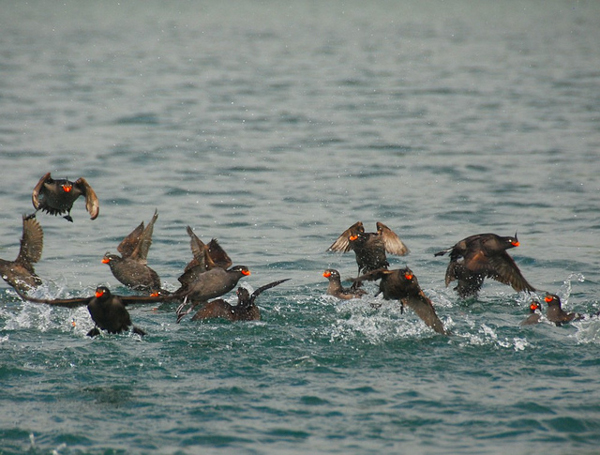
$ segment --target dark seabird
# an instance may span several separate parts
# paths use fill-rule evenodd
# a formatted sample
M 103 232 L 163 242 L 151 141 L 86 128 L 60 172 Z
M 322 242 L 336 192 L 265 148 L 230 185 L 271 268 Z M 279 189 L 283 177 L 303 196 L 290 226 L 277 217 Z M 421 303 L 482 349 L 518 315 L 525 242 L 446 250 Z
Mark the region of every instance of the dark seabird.
M 36 211 L 32 216 L 38 211 L 41 210 L 53 215 L 61 215 L 66 212 L 65 219 L 72 222 L 73 220 L 70 214 L 73 204 L 82 194 L 86 198 L 86 209 L 89 213 L 92 220 L 96 219 L 99 213 L 99 202 L 95 192 L 84 178 L 80 178 L 74 182 L 64 179 L 55 180 L 51 178 L 51 173 L 49 172 L 39 180 L 33 191 L 32 198 L 33 205 Z
M 450 253 L 450 262 L 447 268 L 445 278 L 446 287 L 453 281 L 457 280 L 458 284 L 455 288 L 461 298 L 477 295 L 486 277 L 491 278 L 504 284 L 512 286 L 515 291 L 535 291 L 534 287 L 530 285 L 522 275 L 514 260 L 507 254 L 506 250 L 520 245 L 517 236 L 502 237 L 495 234 L 488 233 L 469 236 L 448 249 L 437 252 L 434 256 L 440 256 Z
M 548 308 L 546 314 L 547 319 L 552 322 L 557 326 L 560 326 L 566 323 L 583 319 L 583 316 L 577 313 L 567 313 L 563 310 L 560 298 L 556 295 L 547 293 L 544 300 L 548 304 Z
M 328 269 L 324 271 L 323 276 L 329 280 L 329 284 L 327 290 L 327 294 L 337 297 L 337 298 L 346 300 L 360 298 L 367 292 L 358 288 L 344 288 L 341 283 L 340 275 L 338 271 L 334 269 Z
M 243 287 L 239 287 L 237 291 L 238 302 L 236 306 L 231 305 L 223 299 L 218 299 L 210 302 L 203 306 L 191 319 L 194 320 L 216 318 L 221 318 L 233 321 L 241 321 L 260 320 L 260 311 L 255 302 L 256 298 L 264 291 L 289 280 L 290 279 L 285 279 L 272 282 L 257 289 L 250 295 L 249 291 Z

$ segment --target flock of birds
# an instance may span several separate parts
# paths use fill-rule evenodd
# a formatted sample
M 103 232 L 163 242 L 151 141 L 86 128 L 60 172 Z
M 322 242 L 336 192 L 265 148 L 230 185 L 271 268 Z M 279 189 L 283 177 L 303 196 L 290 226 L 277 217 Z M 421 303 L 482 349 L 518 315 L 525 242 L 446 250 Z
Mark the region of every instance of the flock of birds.
M 281 284 L 289 279 L 274 281 L 258 288 L 252 294 L 242 286 L 237 289 L 237 305 L 232 305 L 220 298 L 235 288 L 240 278 L 250 275 L 250 270 L 244 265 L 235 265 L 215 238 L 205 245 L 188 225 L 187 231 L 193 256 L 178 279 L 181 285 L 176 291 L 170 292 L 162 288 L 158 274 L 147 265 L 147 255 L 152 242 L 153 228 L 158 216 L 156 211 L 146 227 L 142 221 L 118 246 L 119 255 L 107 252 L 102 259 L 102 263 L 108 264 L 115 278 L 128 287 L 141 292 L 146 295 L 124 296 L 112 294 L 106 286 L 99 286 L 92 297 L 61 299 L 42 299 L 29 296 L 29 292 L 42 284 L 42 280 L 36 275 L 33 265 L 40 260 L 43 247 L 43 231 L 36 217 L 38 211 L 59 215 L 72 222 L 70 212 L 75 201 L 82 195 L 85 199 L 86 209 L 93 220 L 99 216 L 99 202 L 95 192 L 83 177 L 74 182 L 64 179 L 52 179 L 51 174 L 45 173 L 34 188 L 31 199 L 36 212 L 23 217 L 23 231 L 20 250 L 15 261 L 0 260 L 0 273 L 5 281 L 13 287 L 21 298 L 32 302 L 72 308 L 86 305 L 95 326 L 87 335 L 92 337 L 104 330 L 110 333 L 119 333 L 131 328 L 134 333 L 144 335 L 145 331 L 133 325 L 126 306 L 160 302 L 179 302 L 176 312 L 177 322 L 195 309 L 192 320 L 222 318 L 234 321 L 260 319 L 260 312 L 255 302 L 257 297 L 266 290 Z M 343 232 L 326 251 L 346 253 L 354 250 L 359 273 L 348 288 L 343 287 L 339 271 L 328 268 L 322 275 L 329 280 L 327 294 L 344 300 L 364 297 L 367 293 L 362 287 L 364 281 L 379 281 L 379 293 L 386 300 L 399 300 L 402 312 L 408 306 L 436 333 L 450 335 L 437 315 L 433 303 L 422 291 L 414 274 L 409 268 L 390 269 L 386 254 L 405 256 L 409 251 L 396 233 L 379 221 L 376 232 L 366 232 L 360 220 Z M 446 286 L 457 280 L 456 291 L 461 298 L 476 297 L 486 277 L 508 285 L 516 291 L 534 292 L 535 288 L 528 283 L 507 250 L 519 246 L 517 235 L 504 237 L 490 233 L 469 236 L 447 249 L 437 252 L 435 256 L 449 255 L 450 259 L 445 276 Z M 544 300 L 548 305 L 546 318 L 557 325 L 582 318 L 580 314 L 564 312 L 559 296 L 547 293 Z M 530 307 L 531 314 L 521 325 L 537 324 L 541 318 L 541 303 L 534 299 Z

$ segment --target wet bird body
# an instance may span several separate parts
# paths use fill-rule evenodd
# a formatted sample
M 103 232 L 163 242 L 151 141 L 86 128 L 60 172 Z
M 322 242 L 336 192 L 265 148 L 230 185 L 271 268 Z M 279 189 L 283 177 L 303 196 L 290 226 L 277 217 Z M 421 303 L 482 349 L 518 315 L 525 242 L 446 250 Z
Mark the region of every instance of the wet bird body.
M 327 294 L 345 300 L 360 298 L 367 292 L 358 288 L 346 288 L 342 286 L 341 281 L 340 275 L 338 271 L 334 269 L 328 269 L 324 271 L 323 276 L 329 280 L 329 284 L 327 290 Z
M 270 283 L 259 288 L 251 294 L 246 288 L 239 287 L 237 293 L 238 303 L 234 307 L 221 298 L 210 302 L 203 306 L 191 319 L 195 320 L 217 318 L 221 318 L 233 321 L 241 321 L 260 320 L 260 311 L 255 302 L 256 298 L 264 291 L 289 280 L 288 278 Z
M 219 267 L 215 267 L 205 272 L 198 274 L 186 272 L 178 279 L 182 285 L 178 290 L 173 293 L 173 297 L 183 300 L 184 302 L 177 310 L 177 323 L 199 304 L 205 304 L 209 299 L 219 297 L 232 290 L 243 276 L 249 276 L 250 272 L 248 268 L 244 266 L 235 266 L 226 270 Z M 191 302 L 190 308 L 184 312 L 183 310 L 187 302 Z
M 442 322 L 436 314 L 432 301 L 424 294 L 419 285 L 416 277 L 409 268 L 392 270 L 382 269 L 370 272 L 357 278 L 356 282 L 380 280 L 379 286 L 385 300 L 399 300 L 403 307 L 407 306 L 413 310 L 423 321 L 428 326 L 438 333 L 445 335 L 449 334 L 445 329 Z
M 540 303 L 536 301 L 532 301 L 530 305 L 530 315 L 524 320 L 520 324 L 521 326 L 534 325 L 539 323 L 541 318 L 541 314 L 537 310 L 541 309 Z
M 161 298 L 157 298 L 141 296 L 121 296 L 112 294 L 109 289 L 103 286 L 99 286 L 96 290 L 95 295 L 91 297 L 81 298 L 59 299 L 40 299 L 27 296 L 19 292 L 17 293 L 24 299 L 36 303 L 42 303 L 57 306 L 72 308 L 83 306 L 87 306 L 90 315 L 95 324 L 95 328 L 89 331 L 87 335 L 91 337 L 98 335 L 102 329 L 110 333 L 120 333 L 127 330 L 133 325 L 129 313 L 125 307 L 132 304 L 146 304 L 164 300 Z M 133 326 L 133 332 L 141 335 L 145 335 L 145 331 Z
M 107 252 L 103 257 L 102 262 L 109 265 L 112 273 L 123 284 L 134 289 L 144 291 L 159 291 L 161 288 L 161 282 L 157 273 L 147 265 L 147 257 L 149 249 L 152 243 L 153 228 L 158 216 L 157 210 L 153 217 L 145 228 L 143 222 L 135 229 L 118 245 L 117 250 L 122 254 L 120 256 Z
M 41 210 L 52 215 L 61 215 L 66 213 L 65 219 L 72 222 L 73 220 L 70 214 L 73 204 L 82 194 L 86 200 L 86 209 L 90 215 L 92 220 L 96 219 L 99 213 L 99 203 L 95 192 L 84 178 L 80 178 L 74 182 L 64 179 L 52 179 L 51 173 L 46 173 L 39 181 L 35 187 L 32 194 L 32 202 L 36 212 Z
M 37 220 L 33 217 L 27 217 L 23 216 L 23 229 L 19 252 L 17 258 L 13 261 L 9 261 L 0 259 L 0 274 L 4 280 L 14 288 L 23 292 L 27 291 L 42 284 L 42 280 L 36 275 L 33 264 L 38 262 L 41 257 L 43 246 L 43 231 Z
M 358 221 L 340 235 L 327 251 L 340 252 L 345 253 L 351 250 L 355 252 L 356 259 L 359 273 L 367 273 L 371 271 L 383 268 L 387 268 L 389 264 L 387 260 L 386 253 L 397 255 L 404 255 L 408 254 L 409 250 L 394 232 L 381 222 L 376 222 L 377 232 L 373 233 L 366 233 L 362 222 Z
M 528 283 L 513 260 L 505 250 L 519 246 L 518 237 L 502 237 L 495 234 L 488 233 L 470 236 L 462 240 L 449 249 L 435 253 L 435 256 L 441 256 L 449 252 L 450 262 L 446 270 L 445 281 L 447 287 L 453 281 L 459 281 L 455 289 L 462 298 L 478 295 L 485 278 L 490 278 L 513 287 L 517 291 L 535 291 L 535 288 Z
M 551 294 L 547 294 L 544 300 L 548 304 L 548 308 L 546 314 L 547 319 L 551 322 L 555 323 L 556 326 L 560 326 L 564 324 L 575 320 L 579 320 L 584 317 L 577 313 L 566 313 L 562 308 L 562 304 L 560 299 L 557 295 Z

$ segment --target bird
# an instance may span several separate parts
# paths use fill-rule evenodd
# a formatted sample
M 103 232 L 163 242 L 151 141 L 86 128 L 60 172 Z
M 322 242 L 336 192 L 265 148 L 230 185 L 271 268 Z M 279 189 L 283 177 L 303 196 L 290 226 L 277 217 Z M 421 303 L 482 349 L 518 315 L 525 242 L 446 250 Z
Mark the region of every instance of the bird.
M 446 271 L 445 280 L 446 287 L 453 281 L 458 280 L 458 285 L 454 288 L 461 298 L 478 295 L 485 277 L 491 278 L 504 284 L 511 285 L 515 291 L 535 291 L 534 287 L 529 284 L 514 261 L 505 250 L 520 246 L 517 235 L 502 237 L 492 233 L 471 235 L 460 241 L 450 248 L 437 252 L 433 256 L 442 256 L 449 252 L 450 261 Z
M 387 268 L 389 264 L 387 260 L 386 253 L 403 256 L 409 253 L 409 250 L 396 234 L 389 228 L 381 222 L 376 223 L 377 231 L 374 233 L 366 233 L 362 222 L 358 221 L 341 234 L 328 249 L 327 251 L 346 253 L 352 249 L 355 253 L 359 274 L 364 273 L 383 268 Z
M 40 209 L 52 215 L 61 215 L 66 212 L 65 219 L 73 223 L 73 220 L 70 214 L 73 204 L 82 194 L 86 200 L 86 209 L 89 213 L 92 220 L 96 219 L 99 214 L 99 202 L 95 192 L 83 176 L 74 182 L 64 179 L 59 179 L 55 180 L 51 178 L 51 173 L 49 172 L 42 177 L 34 188 L 32 195 L 32 202 L 36 211 L 30 216 L 34 216 Z
M 401 269 L 389 270 L 384 268 L 369 272 L 355 279 L 355 282 L 370 281 L 380 280 L 378 294 L 382 293 L 385 300 L 399 300 L 402 305 L 402 313 L 404 306 L 407 306 L 412 309 L 423 322 L 439 334 L 447 335 L 451 334 L 444 327 L 442 322 L 437 315 L 432 302 L 423 292 L 420 287 L 417 279 L 412 270 L 407 267 Z
M 547 293 L 544 300 L 548 305 L 546 316 L 549 321 L 555 323 L 556 326 L 560 326 L 566 323 L 583 319 L 583 316 L 577 313 L 566 313 L 562 308 L 561 300 L 557 295 L 553 294 Z
M 520 323 L 521 326 L 532 325 L 539 323 L 542 314 L 536 310 L 541 310 L 541 305 L 538 301 L 533 300 L 530 305 L 529 309 L 530 313 L 528 317 Z
M 177 318 L 177 323 L 197 306 L 201 304 L 205 304 L 209 299 L 219 297 L 232 290 L 243 276 L 250 276 L 251 272 L 246 266 L 241 265 L 237 265 L 227 269 L 216 267 L 199 274 L 193 273 L 194 269 L 189 270 L 182 275 L 178 279 L 182 285 L 179 289 L 172 294 L 171 297 L 184 301 L 176 310 Z M 184 310 L 189 301 L 191 303 L 190 307 L 184 311 Z
M 135 296 L 121 296 L 112 294 L 106 286 L 97 286 L 94 296 L 89 297 L 62 299 L 44 299 L 34 298 L 17 291 L 18 295 L 24 299 L 36 303 L 42 303 L 57 306 L 72 308 L 83 306 L 87 306 L 90 315 L 96 326 L 88 332 L 87 336 L 94 337 L 100 334 L 100 330 L 104 330 L 110 333 L 120 333 L 128 329 L 132 325 L 132 332 L 136 333 L 140 335 L 146 335 L 143 330 L 133 325 L 129 313 L 126 308 L 127 305 L 153 303 L 159 301 L 163 301 L 165 297 Z
M 149 249 L 152 243 L 153 228 L 159 213 L 155 210 L 154 216 L 145 228 L 143 220 L 118 246 L 117 249 L 121 254 L 121 256 L 107 252 L 102 259 L 102 263 L 108 264 L 114 277 L 123 284 L 131 288 L 142 291 L 162 291 L 160 278 L 156 272 L 147 265 L 147 257 Z
M 360 298 L 367 292 L 358 288 L 344 288 L 341 283 L 340 275 L 338 271 L 334 269 L 328 269 L 323 272 L 323 276 L 329 280 L 329 284 L 327 290 L 327 294 L 345 300 Z
M 38 262 L 42 255 L 43 243 L 43 230 L 36 218 L 34 217 L 23 216 L 23 228 L 22 237 L 20 241 L 20 249 L 17 258 L 13 261 L 9 261 L 0 259 L 0 274 L 5 281 L 14 288 L 23 292 L 37 287 L 42 284 L 42 280 L 36 275 L 33 264 Z
M 260 311 L 255 302 L 256 298 L 264 291 L 274 287 L 290 279 L 284 279 L 269 283 L 255 290 L 251 295 L 246 288 L 239 287 L 236 293 L 238 300 L 236 307 L 231 305 L 223 299 L 214 300 L 208 303 L 195 313 L 191 320 L 197 320 L 215 318 L 221 318 L 233 321 L 239 321 L 260 320 Z

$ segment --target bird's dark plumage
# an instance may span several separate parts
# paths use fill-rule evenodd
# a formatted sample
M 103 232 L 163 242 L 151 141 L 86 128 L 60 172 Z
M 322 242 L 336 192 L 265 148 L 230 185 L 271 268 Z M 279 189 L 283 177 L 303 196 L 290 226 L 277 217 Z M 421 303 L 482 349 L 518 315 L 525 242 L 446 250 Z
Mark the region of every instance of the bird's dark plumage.
M 340 235 L 327 251 L 340 252 L 344 253 L 352 250 L 355 252 L 359 273 L 367 273 L 371 271 L 383 268 L 387 268 L 389 264 L 387 260 L 386 253 L 397 255 L 404 255 L 408 254 L 409 250 L 394 232 L 381 222 L 376 222 L 377 230 L 375 233 L 366 233 L 362 222 L 358 221 Z
M 238 302 L 236 306 L 231 305 L 223 299 L 218 299 L 210 302 L 203 306 L 191 319 L 194 320 L 216 318 L 222 318 L 234 321 L 260 320 L 260 311 L 255 302 L 256 298 L 264 291 L 289 280 L 290 279 L 284 279 L 278 281 L 272 282 L 257 289 L 250 295 L 249 291 L 245 288 L 239 287 L 237 291 Z
M 345 300 L 360 298 L 367 292 L 358 288 L 346 288 L 342 286 L 341 281 L 340 275 L 338 271 L 334 269 L 328 269 L 324 271 L 323 276 L 329 280 L 329 284 L 327 290 L 327 294 Z
M 137 290 L 154 292 L 161 290 L 161 282 L 157 273 L 147 265 L 147 257 L 149 249 L 152 243 L 153 228 L 158 215 L 156 210 L 153 217 L 145 228 L 143 222 L 135 229 L 118 245 L 117 250 L 122 254 L 120 256 L 107 252 L 103 257 L 102 262 L 109 265 L 112 273 L 120 282 L 127 286 Z
M 125 296 L 113 295 L 107 287 L 99 286 L 96 290 L 95 295 L 91 297 L 81 298 L 59 299 L 40 299 L 27 296 L 22 293 L 17 291 L 20 296 L 24 299 L 36 303 L 40 303 L 71 308 L 82 306 L 87 306 L 91 317 L 96 327 L 86 334 L 92 337 L 100 334 L 99 329 L 104 330 L 110 333 L 120 333 L 128 329 L 132 324 L 129 313 L 124 306 L 134 304 L 147 304 L 165 300 L 161 297 L 133 296 Z M 133 326 L 133 332 L 141 335 L 145 335 L 145 331 Z
M 409 268 L 392 270 L 381 269 L 370 272 L 357 278 L 356 282 L 380 280 L 379 286 L 385 300 L 399 300 L 403 306 L 408 306 L 422 319 L 424 323 L 438 333 L 448 335 L 448 333 L 445 329 L 442 322 L 437 315 L 430 299 L 424 294 L 419 285 L 416 277 Z
M 532 301 L 529 308 L 530 314 L 527 318 L 520 323 L 521 326 L 534 325 L 540 323 L 541 313 L 536 310 L 541 310 L 541 306 L 539 302 L 535 301 Z
M 577 313 L 566 313 L 562 308 L 562 304 L 560 298 L 556 295 L 547 293 L 544 300 L 548 304 L 548 308 L 546 314 L 547 319 L 551 322 L 555 323 L 556 326 L 560 326 L 564 324 L 575 320 L 579 320 L 584 317 Z
M 64 179 L 55 180 L 51 178 L 51 173 L 47 172 L 39 181 L 35 187 L 32 194 L 32 202 L 36 212 L 40 210 L 44 211 L 52 215 L 61 215 L 66 212 L 64 218 L 72 222 L 73 220 L 70 215 L 73 203 L 82 195 L 86 198 L 86 209 L 90 215 L 92 220 L 96 219 L 99 214 L 99 202 L 95 192 L 84 178 L 80 178 L 74 182 Z
M 470 236 L 462 240 L 449 249 L 436 252 L 435 257 L 450 253 L 450 262 L 447 268 L 445 277 L 446 287 L 453 281 L 457 280 L 458 284 L 455 288 L 461 298 L 477 295 L 486 277 L 511 286 L 517 291 L 535 291 L 535 288 L 528 283 L 513 260 L 505 250 L 519 246 L 519 242 L 516 235 L 512 237 L 502 237 L 495 234 L 488 233 Z
M 226 270 L 219 267 L 215 267 L 205 272 L 198 274 L 190 274 L 190 270 L 178 278 L 182 285 L 179 289 L 172 294 L 173 297 L 183 300 L 185 302 L 177 308 L 177 322 L 180 322 L 181 319 L 199 304 L 205 304 L 209 299 L 222 296 L 233 289 L 242 277 L 250 275 L 250 270 L 245 266 L 238 265 Z M 184 311 L 187 302 L 191 302 L 190 308 Z
M 7 261 L 0 258 L 0 274 L 4 280 L 14 288 L 23 292 L 25 292 L 42 284 L 42 280 L 36 275 L 33 264 L 38 262 L 41 257 L 43 246 L 43 232 L 41 227 L 35 217 L 29 217 L 23 216 L 23 229 L 20 248 L 17 258 L 13 261 Z

